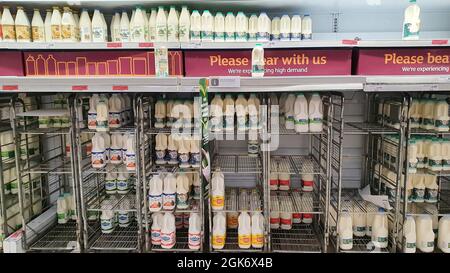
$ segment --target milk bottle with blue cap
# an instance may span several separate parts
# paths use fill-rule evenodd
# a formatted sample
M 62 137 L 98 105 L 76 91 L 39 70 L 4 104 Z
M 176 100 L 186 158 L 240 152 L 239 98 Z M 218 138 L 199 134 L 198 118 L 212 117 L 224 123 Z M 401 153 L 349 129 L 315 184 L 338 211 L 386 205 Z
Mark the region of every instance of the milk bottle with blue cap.
M 172 173 L 170 173 L 164 178 L 163 185 L 163 193 L 162 197 L 163 203 L 163 209 L 166 210 L 172 210 L 175 208 L 176 200 L 176 193 L 177 181 L 175 177 Z
M 248 19 L 246 15 L 242 12 L 240 12 L 242 11 L 238 12 L 236 17 L 235 20 L 235 25 L 236 33 L 235 37 L 236 41 L 247 41 L 248 37 Z
M 176 242 L 176 233 L 175 218 L 173 214 L 169 212 L 165 212 L 162 220 L 161 233 L 161 247 L 167 249 L 173 248 Z
M 188 245 L 190 249 L 192 249 L 196 250 L 200 249 L 201 243 L 201 219 L 199 214 L 194 212 L 192 212 L 189 217 L 189 221 L 188 240 Z
M 312 38 L 312 20 L 310 15 L 306 14 L 305 15 L 302 21 L 302 25 L 301 29 L 302 35 L 301 35 L 303 40 L 311 40 Z

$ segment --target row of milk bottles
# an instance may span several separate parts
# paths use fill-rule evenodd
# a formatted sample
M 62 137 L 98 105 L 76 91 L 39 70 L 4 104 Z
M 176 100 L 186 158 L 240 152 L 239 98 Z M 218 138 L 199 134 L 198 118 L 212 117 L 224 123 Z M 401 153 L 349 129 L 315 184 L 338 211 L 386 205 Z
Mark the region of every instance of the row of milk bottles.
M 117 194 L 121 194 L 123 195 L 128 193 L 131 189 L 133 185 L 133 181 L 131 176 L 126 167 L 122 165 L 115 170 L 113 169 L 112 165 L 107 165 L 106 170 L 107 172 L 105 176 L 105 192 L 110 195 Z
M 176 243 L 176 218 L 174 214 L 170 212 L 157 212 L 152 214 L 151 237 L 151 241 L 152 245 L 156 246 L 160 246 L 165 249 L 169 249 L 174 247 Z M 201 248 L 202 238 L 201 234 L 202 232 L 202 220 L 200 214 L 195 212 L 191 212 L 189 216 L 188 235 L 188 245 L 189 249 L 198 250 Z
M 353 247 L 353 237 L 360 237 L 369 236 L 374 246 L 378 248 L 387 248 L 388 244 L 388 234 L 389 234 L 387 213 L 380 207 L 377 213 L 376 211 L 371 204 L 369 204 L 366 211 L 361 210 L 363 209 L 344 210 L 340 213 L 338 223 L 339 247 L 343 250 L 351 250 Z
M 450 140 L 446 139 L 428 136 L 416 136 L 409 140 L 408 147 L 408 159 L 409 173 L 416 173 L 417 169 L 421 169 L 425 168 L 435 172 L 441 171 L 445 171 L 450 170 Z
M 287 191 L 291 189 L 291 174 L 290 176 L 291 171 L 289 166 L 286 166 L 280 162 L 275 161 L 277 160 L 271 160 L 270 184 L 269 185 L 271 190 L 278 190 Z M 305 161 L 300 167 L 302 171 L 301 178 L 301 190 L 304 192 L 309 192 L 313 191 L 314 181 L 314 175 L 311 173 L 313 169 L 313 163 L 310 161 Z
M 155 128 L 161 128 L 172 127 L 179 128 L 183 127 L 186 128 L 190 128 L 193 126 L 194 120 L 199 121 L 199 107 L 197 99 L 191 100 L 170 100 L 158 99 L 155 105 Z
M 429 215 L 421 215 L 417 216 L 407 216 L 403 224 L 403 228 L 400 234 L 402 239 L 404 253 L 415 253 L 417 249 L 426 253 L 435 251 L 435 246 L 445 253 L 450 253 L 450 216 L 447 215 L 440 218 L 438 226 L 438 234 L 437 245 L 435 245 L 435 234 L 433 230 L 433 226 L 432 217 Z
M 280 197 L 275 194 L 271 194 L 270 199 L 271 205 L 269 223 L 270 221 L 270 229 L 278 229 L 289 230 L 293 228 L 293 224 L 298 224 L 302 223 L 307 224 L 311 224 L 313 221 L 313 214 L 307 212 L 312 211 L 313 197 L 311 194 L 302 194 L 301 196 L 299 192 L 293 192 L 294 201 L 299 209 L 305 213 L 301 213 L 295 212 L 294 205 L 291 200 L 288 196 L 283 196 L 287 198 Z
M 257 248 L 263 248 L 265 242 L 264 237 L 264 216 L 258 211 L 250 213 L 246 211 L 242 211 L 239 215 L 238 220 L 238 244 L 239 248 L 244 249 L 249 249 L 250 247 Z M 223 249 L 225 245 L 226 241 L 226 235 L 227 223 L 226 214 L 223 212 L 216 212 L 213 217 L 212 244 L 213 249 Z
M 172 164 L 174 165 L 179 164 L 180 168 L 194 167 L 192 168 L 200 167 L 200 161 L 201 157 L 200 152 L 200 136 L 196 135 L 174 134 L 168 134 L 160 133 L 156 135 L 156 143 L 155 147 L 156 157 L 156 164 Z
M 195 188 L 200 186 L 200 179 L 198 173 L 178 173 L 177 175 L 170 173 L 165 174 L 161 173 L 152 177 L 149 182 L 148 199 L 149 208 L 150 212 L 157 212 L 162 210 L 166 210 L 170 211 L 176 208 L 181 210 L 189 208 L 190 203 L 189 201 L 192 194 L 195 196 Z
M 59 196 L 57 200 L 57 220 L 58 224 L 65 224 L 70 220 L 76 220 L 77 218 L 76 208 L 75 197 L 70 193 L 64 193 Z
M 118 165 L 123 163 L 127 171 L 136 171 L 136 139 L 134 134 L 128 133 L 121 134 L 117 133 L 110 134 L 103 132 L 96 132 L 92 138 L 91 164 L 93 168 L 104 168 L 108 163 L 114 165 Z
M 274 92 L 270 97 L 272 105 L 279 105 L 279 109 L 280 115 L 284 116 L 285 123 L 284 125 L 286 129 L 293 130 L 300 133 L 307 132 L 321 132 L 323 128 L 323 106 L 321 98 L 318 93 L 312 93 L 308 98 L 302 93 L 284 93 L 278 98 Z
M 105 132 L 115 128 L 119 128 L 131 123 L 133 114 L 131 107 L 131 102 L 129 96 L 125 94 L 121 94 L 113 93 L 109 98 L 107 94 L 93 94 L 89 99 L 88 122 L 88 128 L 100 132 Z
M 449 131 L 449 104 L 445 99 L 429 98 L 427 99 L 413 99 L 409 110 L 410 120 L 410 124 L 411 128 L 418 128 L 442 132 L 446 132 Z
M 102 202 L 101 205 L 102 212 L 100 216 L 100 224 L 102 233 L 109 234 L 113 232 L 118 227 L 126 228 L 126 227 L 130 226 L 134 219 L 134 214 L 130 211 L 126 204 L 128 202 L 122 202 L 117 206 L 117 210 L 111 210 L 110 207 Z M 120 200 L 115 197 L 116 196 L 112 196 L 108 198 L 113 200 L 113 202 L 117 202 Z M 97 214 L 94 214 L 90 217 L 97 219 Z M 107 201 L 106 199 L 103 201 Z M 132 202 L 132 200 L 129 201 Z
M 234 130 L 235 126 L 235 119 L 236 121 L 236 128 L 239 130 L 245 130 L 247 129 L 254 130 L 259 128 L 259 121 L 260 101 L 256 94 L 251 93 L 247 99 L 244 94 L 239 94 L 235 100 L 231 94 L 226 94 L 223 99 L 221 94 L 216 94 L 210 104 L 210 114 L 211 132 L 219 132 L 223 129 L 228 130 Z

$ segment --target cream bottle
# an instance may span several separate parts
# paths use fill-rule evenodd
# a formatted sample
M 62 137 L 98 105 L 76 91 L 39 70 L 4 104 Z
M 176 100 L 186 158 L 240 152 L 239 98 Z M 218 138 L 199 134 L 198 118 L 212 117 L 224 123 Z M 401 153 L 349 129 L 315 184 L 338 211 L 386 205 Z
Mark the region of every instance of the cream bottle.
M 90 19 L 88 11 L 85 9 L 83 9 L 81 15 L 79 24 L 80 34 L 80 41 L 83 42 L 92 42 L 92 30 L 91 19 Z
M 44 22 L 40 14 L 39 9 L 34 9 L 34 11 L 32 21 L 32 38 L 33 42 L 45 42 L 45 31 Z
M 190 16 L 189 11 L 186 6 L 182 6 L 182 8 L 179 19 L 179 24 L 178 28 L 179 36 L 179 41 L 182 42 L 189 42 L 190 38 Z
M 214 18 L 214 41 L 217 42 L 224 42 L 225 40 L 225 18 L 221 12 L 217 12 Z
M 15 21 L 16 42 L 31 42 L 31 28 L 30 23 L 26 14 L 23 8 L 23 7 L 18 6 Z

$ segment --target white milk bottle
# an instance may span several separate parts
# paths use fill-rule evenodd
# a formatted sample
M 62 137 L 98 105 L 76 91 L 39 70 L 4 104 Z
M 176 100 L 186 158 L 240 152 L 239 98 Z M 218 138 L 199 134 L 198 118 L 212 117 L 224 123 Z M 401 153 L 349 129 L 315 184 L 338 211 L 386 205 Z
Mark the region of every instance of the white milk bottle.
M 100 218 L 101 224 L 101 229 L 102 233 L 108 234 L 113 232 L 115 228 L 116 222 L 115 224 L 116 219 L 114 211 L 110 210 L 103 210 Z
M 251 41 L 255 41 L 257 40 L 258 24 L 258 16 L 255 14 L 251 14 L 250 18 L 249 16 L 248 31 L 248 40 Z
M 168 148 L 167 146 L 168 152 L 168 160 L 167 160 L 169 164 L 178 164 L 178 144 L 176 140 L 176 136 L 172 134 L 171 133 L 168 137 Z
M 108 99 L 105 97 L 102 98 L 101 97 L 96 107 L 97 114 L 96 119 L 96 130 L 99 131 L 109 131 L 109 116 Z
M 236 100 L 235 105 L 237 120 L 237 126 L 238 130 L 243 131 L 245 131 L 247 127 L 248 111 L 247 101 L 243 94 L 239 94 Z
M 131 134 L 129 134 L 126 140 L 126 144 L 125 142 L 126 147 L 125 160 L 126 169 L 129 171 L 135 171 L 136 169 L 136 154 L 135 147 L 136 145 L 135 140 L 135 136 Z
M 418 160 L 417 158 L 418 146 L 415 140 L 409 140 L 408 149 L 408 161 L 409 173 L 416 173 L 417 171 L 417 166 Z
M 226 222 L 225 213 L 221 212 L 219 212 L 214 215 L 213 219 L 212 246 L 215 249 L 223 249 L 226 239 Z
M 120 99 L 118 94 L 113 94 L 109 99 L 109 127 L 112 128 L 117 128 L 121 127 L 122 123 L 122 120 L 121 116 L 124 106 L 122 103 L 121 99 Z
M 234 123 L 235 111 L 234 102 L 233 98 L 231 94 L 227 94 L 223 102 L 224 106 L 224 113 L 225 117 L 224 119 L 225 123 L 224 126 L 226 131 L 234 130 Z
M 201 40 L 204 41 L 210 42 L 214 40 L 213 32 L 214 30 L 214 18 L 209 11 L 210 10 L 204 10 L 201 17 L 202 26 L 201 27 Z
M 3 6 L 3 12 L 1 20 L 1 24 L 3 39 L 4 42 L 15 42 L 16 40 L 15 22 L 11 14 L 10 10 L 8 6 Z
M 118 164 L 122 163 L 123 159 L 122 147 L 123 147 L 122 139 L 123 139 L 122 135 L 118 134 L 112 134 L 111 139 L 110 158 L 110 163 L 113 164 Z
M 211 120 L 210 118 L 211 126 L 211 131 L 214 132 L 219 132 L 222 130 L 223 124 L 223 117 L 224 103 L 220 94 L 216 94 L 212 100 L 211 103 L 210 108 L 210 112 Z
M 15 20 L 15 27 L 16 41 L 19 42 L 31 42 L 31 28 L 30 23 L 26 14 L 23 8 L 24 7 L 18 6 L 16 15 Z
M 131 37 L 130 22 L 127 12 L 123 11 L 121 16 L 120 25 L 120 29 L 119 34 L 121 43 L 122 42 L 129 42 L 131 41 Z
M 101 134 L 105 141 L 105 149 L 106 163 L 109 163 L 110 155 L 110 151 L 111 141 L 109 133 L 101 133 Z
M 221 12 L 217 12 L 214 18 L 214 41 L 219 42 L 224 42 L 225 40 L 225 18 Z
M 70 8 L 66 7 L 63 8 L 63 13 L 61 21 L 61 37 L 63 42 L 74 42 L 73 35 L 72 35 L 75 31 L 75 22 L 72 14 L 70 10 Z
M 375 214 L 378 210 L 378 207 L 376 206 L 372 203 L 367 203 L 366 208 L 367 213 L 366 214 L 366 236 L 367 236 L 371 237 L 372 233 L 372 229 L 373 219 Z
M 179 22 L 177 13 L 174 6 L 170 6 L 170 9 L 169 14 L 167 20 L 167 41 L 170 42 L 178 42 L 179 40 Z
M 131 30 L 131 41 L 134 42 L 144 42 L 146 41 L 145 36 L 145 30 L 147 26 L 146 24 L 145 15 L 146 17 L 145 11 L 143 11 L 140 7 L 136 7 L 134 20 L 133 23 L 133 27 Z
M 356 237 L 364 237 L 366 234 L 366 225 L 367 227 L 366 218 L 366 213 L 361 210 L 360 208 L 355 206 L 353 209 L 352 220 L 353 231 L 353 235 Z
M 434 106 L 435 108 L 434 100 L 432 99 L 426 99 L 423 107 L 422 114 L 423 118 L 422 119 L 423 127 L 421 128 L 428 130 L 434 130 Z
M 236 22 L 234 14 L 231 12 L 227 12 L 227 14 L 225 18 L 225 41 L 235 41 L 236 37 Z
M 246 15 L 243 12 L 239 11 L 235 19 L 235 28 L 236 32 L 235 39 L 237 41 L 247 41 L 248 39 L 248 19 Z
M 238 244 L 239 248 L 246 249 L 247 249 L 251 247 L 251 230 L 252 232 L 251 223 L 251 218 L 247 212 L 243 211 L 244 212 L 241 212 L 238 218 Z
M 108 40 L 108 29 L 106 21 L 103 13 L 100 12 L 101 20 L 102 20 L 103 38 L 103 42 L 107 42 Z
M 262 248 L 264 245 L 264 218 L 261 212 L 255 212 L 251 217 L 251 243 L 253 248 Z
M 193 10 L 191 15 L 190 18 L 190 40 L 196 42 L 202 41 L 201 40 L 201 35 L 202 23 L 201 16 L 198 10 Z
M 444 139 L 441 145 L 442 164 L 442 170 L 447 171 L 445 170 L 450 170 L 450 140 Z
M 144 19 L 144 33 L 145 41 L 150 41 L 149 23 L 149 16 L 150 16 L 149 12 L 144 9 L 142 9 L 142 11 Z
M 189 11 L 187 8 L 187 6 L 182 6 L 182 8 L 179 19 L 179 41 L 182 42 L 189 42 L 190 40 L 190 16 Z
M 211 183 L 211 206 L 213 210 L 222 210 L 224 209 L 225 201 L 225 188 L 224 179 L 224 175 L 220 170 L 213 173 Z
M 164 214 L 162 213 L 153 213 L 152 216 L 151 236 L 151 241 L 152 245 L 161 245 L 161 228 L 163 221 Z
M 279 175 L 279 190 L 281 190 L 286 191 L 290 189 L 290 185 L 291 183 L 290 178 L 290 174 L 285 172 L 280 172 Z
M 14 136 L 12 131 L 5 131 L 0 133 L 0 143 L 2 147 L 1 148 L 1 158 L 5 163 L 9 162 L 13 162 L 15 159 L 15 149 L 14 140 Z
M 439 221 L 438 246 L 442 252 L 446 253 L 450 253 L 450 216 L 447 215 L 442 217 Z
M 257 40 L 260 41 L 268 41 L 270 40 L 271 26 L 271 22 L 269 18 L 265 12 L 261 12 L 258 18 L 258 27 Z
M 119 42 L 121 41 L 120 36 L 120 20 L 121 22 L 120 13 L 116 11 L 112 18 L 110 26 L 111 37 L 111 41 L 115 42 Z
M 403 32 L 403 40 L 418 40 L 419 38 L 420 26 L 421 22 L 420 17 L 420 7 L 416 4 L 416 0 L 410 0 L 410 5 L 406 8 L 404 13 Z
M 416 245 L 417 243 L 417 248 L 423 252 L 432 252 L 434 249 L 434 243 L 435 235 L 433 231 L 432 223 L 432 219 L 430 215 L 421 215 L 416 218 L 416 228 L 417 240 Z
M 92 42 L 103 42 L 105 41 L 104 24 L 104 23 L 102 15 L 98 9 L 95 9 L 93 14 L 91 26 L 92 26 Z
M 167 40 L 167 17 L 163 7 L 161 6 L 159 6 L 156 18 L 156 34 L 155 41 L 158 42 L 166 42 Z
M 448 103 L 444 100 L 440 99 L 442 100 L 438 100 L 435 102 L 434 111 L 434 130 L 441 132 L 445 132 L 449 131 L 449 107 Z
M 190 213 L 189 220 L 188 239 L 188 243 L 189 249 L 193 249 L 196 250 L 200 249 L 201 243 L 201 224 L 202 226 L 200 215 L 197 213 L 192 212 L 194 213 Z
M 290 130 L 295 129 L 294 109 L 294 105 L 296 100 L 296 98 L 295 94 L 290 93 L 287 97 L 285 101 L 284 107 L 285 115 L 285 128 Z
M 92 167 L 95 168 L 103 168 L 106 164 L 106 153 L 105 140 L 102 134 L 100 133 L 95 133 L 92 139 L 92 148 L 91 157 Z
M 63 224 L 67 223 L 69 216 L 68 217 L 68 212 L 67 203 L 63 195 L 60 195 L 57 200 L 57 218 L 58 224 Z
M 312 38 L 312 20 L 310 16 L 311 15 L 306 14 L 305 15 L 302 21 L 302 35 L 301 35 L 303 40 L 311 40 Z
M 308 121 L 309 121 L 308 114 L 308 103 L 306 98 L 303 93 L 299 93 L 296 97 L 294 105 L 294 119 L 295 131 L 298 132 L 308 132 L 309 128 Z
M 403 239 L 403 252 L 406 253 L 415 253 L 416 251 L 416 226 L 415 222 L 414 217 L 410 216 L 407 216 L 405 221 L 404 222 L 402 235 Z
M 160 176 L 161 175 L 153 175 L 153 176 L 149 182 L 149 192 L 148 197 L 149 211 L 153 212 L 160 211 L 162 208 L 163 201 L 162 197 L 163 191 L 163 181 Z
M 322 101 L 318 93 L 313 93 L 312 97 L 310 98 L 309 105 L 309 124 L 310 132 L 321 132 L 323 127 L 323 108 Z
M 79 24 L 80 32 L 80 41 L 83 42 L 92 42 L 92 27 L 91 20 L 89 16 L 88 11 L 85 9 L 83 9 L 81 15 Z
M 178 156 L 179 164 L 180 168 L 185 168 L 189 167 L 189 161 L 190 141 L 190 137 L 188 136 L 179 136 L 178 141 Z
M 51 42 L 52 40 L 52 30 L 51 26 L 52 10 L 50 9 L 46 9 L 46 14 L 44 23 L 45 41 L 46 42 Z
M 281 41 L 288 41 L 290 40 L 291 32 L 291 20 L 289 16 L 290 15 L 284 15 L 281 17 L 280 24 L 280 37 Z
M 33 42 L 45 42 L 45 31 L 44 22 L 40 14 L 39 9 L 34 9 L 34 11 L 31 26 L 32 24 L 32 38 Z
M 156 135 L 156 143 L 155 150 L 156 158 L 156 164 L 165 164 L 167 159 L 167 151 L 166 153 L 167 147 L 167 135 L 163 134 L 164 133 L 160 133 Z
M 92 130 L 96 130 L 97 110 L 97 106 L 99 102 L 100 99 L 98 95 L 97 94 L 93 94 L 89 100 L 89 103 L 90 107 L 88 111 L 88 128 Z
M 169 212 L 165 212 L 162 220 L 161 233 L 161 247 L 167 249 L 173 248 L 176 242 L 176 231 L 175 218 L 173 214 Z
M 380 208 L 378 213 L 374 215 L 374 216 L 372 224 L 372 242 L 376 248 L 386 248 L 388 244 L 388 222 L 387 215 L 384 211 L 384 209 Z
M 280 40 L 280 36 L 281 28 L 280 23 L 281 25 L 281 21 L 279 17 L 275 17 L 272 19 L 271 26 L 271 40 Z
M 277 162 L 275 161 L 271 161 L 270 178 L 270 180 L 269 185 L 271 190 L 278 190 L 279 181 L 278 166 Z
M 193 135 L 190 139 L 190 159 L 189 164 L 190 162 L 191 167 L 195 168 L 199 168 L 200 166 L 201 160 L 200 147 L 200 136 L 196 135 Z
M 258 117 L 259 115 L 260 101 L 257 96 L 253 93 L 249 95 L 249 98 L 247 102 L 248 106 L 249 120 L 249 129 L 254 130 L 258 129 L 258 121 L 259 121 Z M 256 136 L 253 136 L 253 139 L 256 139 Z
M 302 19 L 300 16 L 301 15 L 294 15 L 291 20 L 291 29 L 290 27 L 291 33 L 291 40 L 296 41 L 298 41 L 302 39 L 303 24 Z
M 75 25 L 75 39 L 73 39 L 77 42 L 81 41 L 80 40 L 80 31 L 79 24 L 80 18 L 78 12 L 73 12 L 73 14 Z
M 151 14 L 149 20 L 148 30 L 149 34 L 149 39 L 152 43 L 153 42 L 156 40 L 156 26 L 157 10 L 154 8 L 151 9 Z
M 117 175 L 116 173 L 108 172 L 105 176 L 105 190 L 107 194 L 116 194 L 117 192 Z
M 430 169 L 433 171 L 441 171 L 442 169 L 441 145 L 442 141 L 441 140 L 437 138 L 433 138 L 428 148 L 429 153 L 428 154 L 428 169 Z
M 410 120 L 410 127 L 413 128 L 419 128 L 420 124 L 420 103 L 418 99 L 413 99 L 409 110 Z
M 187 209 L 189 205 L 188 203 L 189 197 L 188 192 L 189 194 L 189 180 L 186 174 L 184 173 L 179 173 L 176 180 L 176 205 L 178 209 Z
M 435 203 L 439 200 L 437 200 L 438 192 L 439 188 L 437 182 L 437 177 L 434 175 L 424 175 L 425 177 L 425 190 L 424 201 L 428 203 Z
M 117 177 L 117 193 L 120 194 L 127 194 L 130 190 L 131 187 L 130 183 L 129 174 L 124 166 L 121 166 L 119 169 L 119 173 Z
M 339 242 L 339 247 L 343 250 L 351 250 L 353 247 L 353 237 L 352 222 L 352 218 L 348 211 L 343 210 L 341 214 L 340 214 L 338 226 Z
M 155 107 L 155 120 L 156 118 L 155 124 L 155 128 L 163 128 L 165 127 L 166 109 L 166 104 L 164 100 L 161 99 L 157 101 Z
M 259 44 L 256 44 L 252 51 L 252 77 L 264 77 L 264 49 L 262 45 L 263 44 L 257 43 Z
M 172 210 L 175 208 L 176 200 L 176 194 L 177 180 L 173 174 L 169 173 L 164 179 L 163 188 L 163 196 L 162 194 L 163 200 L 163 209 L 166 210 Z
M 126 206 L 124 203 L 120 203 L 119 205 L 119 209 L 117 213 L 117 219 L 119 227 L 128 227 L 130 224 L 132 220 L 132 213 L 126 210 Z

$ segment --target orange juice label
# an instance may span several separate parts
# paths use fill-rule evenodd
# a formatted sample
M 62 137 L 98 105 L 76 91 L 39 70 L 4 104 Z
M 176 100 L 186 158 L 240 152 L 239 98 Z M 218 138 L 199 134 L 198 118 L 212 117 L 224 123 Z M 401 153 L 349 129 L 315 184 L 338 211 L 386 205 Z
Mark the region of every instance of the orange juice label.
M 238 244 L 241 246 L 247 246 L 251 245 L 251 235 L 249 234 L 241 234 L 243 235 L 238 235 Z
M 212 239 L 213 247 L 223 247 L 225 243 L 225 236 L 221 235 L 213 235 Z
M 44 32 L 43 28 L 37 27 L 38 26 L 33 26 L 32 29 L 32 37 L 33 41 L 43 41 L 44 39 Z
M 72 26 L 70 25 L 62 25 L 61 30 L 61 38 L 64 39 L 71 39 L 72 35 Z
M 30 40 L 31 38 L 30 28 L 28 26 L 22 25 L 18 25 L 20 26 L 16 26 L 16 39 L 19 40 Z
M 2 25 L 3 35 L 3 39 L 8 40 L 15 40 L 16 38 L 15 30 L 14 25 Z
M 52 39 L 59 40 L 57 39 L 61 39 L 61 27 L 58 25 L 52 25 L 51 27 L 52 35 Z
M 224 205 L 224 196 L 220 195 L 217 195 L 212 197 L 212 206 L 215 207 L 223 207 Z
M 238 226 L 238 217 L 234 216 L 228 216 L 227 219 L 227 226 L 230 227 L 234 227 Z
M 252 245 L 257 246 L 262 246 L 264 242 L 264 238 L 263 234 L 252 234 L 251 238 L 252 240 Z

